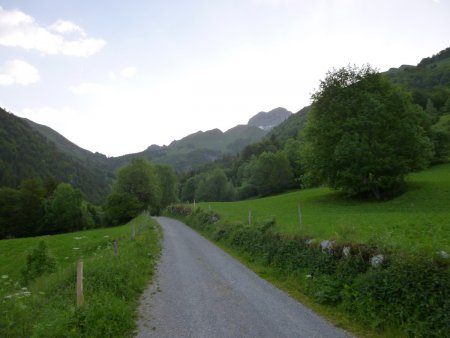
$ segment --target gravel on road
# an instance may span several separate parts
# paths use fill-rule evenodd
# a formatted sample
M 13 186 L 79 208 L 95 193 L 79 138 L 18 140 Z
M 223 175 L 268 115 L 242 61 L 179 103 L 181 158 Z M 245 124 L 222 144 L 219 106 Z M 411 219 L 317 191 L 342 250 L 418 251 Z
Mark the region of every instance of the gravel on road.
M 222 250 L 181 222 L 165 217 L 156 218 L 164 232 L 163 252 L 155 281 L 144 293 L 140 302 L 137 337 L 191 337 L 195 338 L 248 337 L 270 338 L 285 337 L 351 337 L 348 333 L 334 326 L 254 273 Z

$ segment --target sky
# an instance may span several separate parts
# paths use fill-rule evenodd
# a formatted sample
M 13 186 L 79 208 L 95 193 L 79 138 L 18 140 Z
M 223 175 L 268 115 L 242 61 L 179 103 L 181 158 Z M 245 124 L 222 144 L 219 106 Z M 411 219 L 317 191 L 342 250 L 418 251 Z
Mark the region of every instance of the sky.
M 224 131 L 238 124 L 244 124 L 256 113 L 280 107 L 296 112 L 310 103 L 311 95 L 329 70 L 352 64 L 360 65 L 368 63 L 382 71 L 405 64 L 415 65 L 422 59 L 450 46 L 450 0 L 182 0 L 145 0 L 122 1 L 100 0 L 65 0 L 0 0 L 0 106 L 17 115 L 51 127 L 76 144 L 91 151 L 113 156 L 142 151 L 152 144 L 164 145 L 200 130 L 220 129 Z

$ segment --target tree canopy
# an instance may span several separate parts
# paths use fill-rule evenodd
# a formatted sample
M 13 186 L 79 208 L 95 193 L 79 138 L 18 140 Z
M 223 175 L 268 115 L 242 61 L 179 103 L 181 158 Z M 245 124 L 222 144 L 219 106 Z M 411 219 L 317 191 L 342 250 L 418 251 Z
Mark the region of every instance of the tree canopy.
M 141 212 L 145 210 L 149 210 L 153 213 L 158 213 L 161 206 L 162 193 L 161 188 L 161 182 L 156 167 L 149 162 L 140 158 L 133 160 L 130 164 L 119 169 L 117 173 L 117 179 L 113 186 L 113 190 L 108 199 L 106 209 L 112 223 L 117 224 L 125 222 L 135 217 Z
M 366 196 L 371 195 L 378 200 L 400 192 L 403 186 L 405 174 L 413 170 L 426 166 L 432 154 L 432 145 L 426 133 L 427 117 L 420 107 L 412 103 L 410 95 L 390 82 L 369 66 L 360 68 L 348 66 L 328 73 L 325 80 L 321 81 L 320 88 L 312 97 L 313 105 L 304 134 L 304 145 L 302 149 L 302 156 L 306 172 L 305 177 L 306 181 L 327 184 L 334 188 L 342 190 L 352 196 Z

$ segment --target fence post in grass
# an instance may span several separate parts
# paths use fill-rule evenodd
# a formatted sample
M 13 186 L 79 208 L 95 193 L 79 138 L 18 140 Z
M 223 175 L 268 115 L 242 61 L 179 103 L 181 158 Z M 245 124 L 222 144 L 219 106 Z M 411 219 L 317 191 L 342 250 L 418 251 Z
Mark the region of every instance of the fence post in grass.
M 77 264 L 77 273 L 76 286 L 77 306 L 78 307 L 82 306 L 84 304 L 83 285 L 83 260 L 79 260 Z
M 248 218 L 248 224 L 251 225 L 252 219 L 251 209 L 249 209 Z
M 131 240 L 133 240 L 134 242 L 135 238 L 135 227 L 133 223 L 132 227 L 131 236 Z
M 300 206 L 298 203 L 298 215 L 299 225 L 302 226 L 302 216 Z
M 115 256 L 119 255 L 118 254 L 118 245 L 117 240 L 114 240 L 113 243 L 113 248 Z

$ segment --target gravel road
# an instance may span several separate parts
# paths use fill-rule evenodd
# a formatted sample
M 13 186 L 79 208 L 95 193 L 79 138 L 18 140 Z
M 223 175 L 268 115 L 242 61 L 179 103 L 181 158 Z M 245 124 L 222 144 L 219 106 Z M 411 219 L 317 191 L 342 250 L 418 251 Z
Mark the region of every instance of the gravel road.
M 219 248 L 182 223 L 168 218 L 160 217 L 156 219 L 163 228 L 164 236 L 162 258 L 158 268 L 158 275 L 155 281 L 145 292 L 141 299 L 139 313 L 137 337 L 190 337 L 197 338 L 206 337 L 210 338 L 233 337 L 308 337 L 351 337 L 348 333 L 334 326 L 258 276 Z

